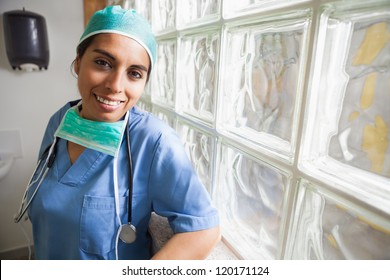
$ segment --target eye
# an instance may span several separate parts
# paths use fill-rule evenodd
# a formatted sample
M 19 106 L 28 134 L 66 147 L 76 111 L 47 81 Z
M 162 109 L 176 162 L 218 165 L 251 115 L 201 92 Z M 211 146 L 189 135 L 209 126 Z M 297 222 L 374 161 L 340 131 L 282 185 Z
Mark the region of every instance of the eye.
M 96 59 L 95 62 L 96 64 L 102 67 L 111 68 L 111 67 L 110 63 L 105 60 L 101 59 Z
M 143 76 L 141 72 L 140 71 L 132 70 L 128 72 L 128 74 L 130 78 L 135 79 L 142 79 Z

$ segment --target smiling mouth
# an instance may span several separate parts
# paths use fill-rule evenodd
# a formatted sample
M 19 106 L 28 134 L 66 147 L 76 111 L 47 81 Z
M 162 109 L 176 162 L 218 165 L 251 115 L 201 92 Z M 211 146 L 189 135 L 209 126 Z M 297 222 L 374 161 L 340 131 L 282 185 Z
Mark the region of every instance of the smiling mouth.
M 120 101 L 108 100 L 96 95 L 95 96 L 97 101 L 103 104 L 111 106 L 117 106 L 124 102 L 122 101 Z

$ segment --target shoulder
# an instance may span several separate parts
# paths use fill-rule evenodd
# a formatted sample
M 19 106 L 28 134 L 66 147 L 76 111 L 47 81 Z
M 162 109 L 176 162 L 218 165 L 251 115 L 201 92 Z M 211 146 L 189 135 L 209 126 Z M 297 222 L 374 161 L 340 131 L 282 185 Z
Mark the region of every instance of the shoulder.
M 188 158 L 185 151 L 184 145 L 176 131 L 166 123 L 151 113 L 139 110 L 140 109 L 134 107 L 132 110 L 132 118 L 130 126 L 132 145 L 139 148 L 160 161 L 164 161 L 166 164 L 175 162 L 181 164 L 187 164 Z
M 80 100 L 76 100 L 68 102 L 55 112 L 50 118 L 48 126 L 51 127 L 55 127 L 55 129 L 57 128 L 68 109 L 76 105 Z
M 131 109 L 131 116 L 130 131 L 135 134 L 142 135 L 143 140 L 149 139 L 153 139 L 157 141 L 159 139 L 164 139 L 179 140 L 178 136 L 175 130 L 166 123 L 151 113 L 141 110 L 136 106 Z

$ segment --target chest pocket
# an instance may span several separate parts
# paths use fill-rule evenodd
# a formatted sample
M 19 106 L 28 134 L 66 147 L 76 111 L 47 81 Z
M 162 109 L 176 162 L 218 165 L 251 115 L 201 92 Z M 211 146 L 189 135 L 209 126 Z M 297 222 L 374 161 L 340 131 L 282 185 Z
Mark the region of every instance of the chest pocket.
M 119 226 L 115 211 L 115 201 L 114 197 L 103 197 L 84 195 L 83 205 L 81 213 L 80 226 L 80 249 L 87 253 L 103 256 L 115 249 L 116 234 Z M 119 200 L 121 217 L 127 211 L 126 206 L 127 197 L 120 197 Z

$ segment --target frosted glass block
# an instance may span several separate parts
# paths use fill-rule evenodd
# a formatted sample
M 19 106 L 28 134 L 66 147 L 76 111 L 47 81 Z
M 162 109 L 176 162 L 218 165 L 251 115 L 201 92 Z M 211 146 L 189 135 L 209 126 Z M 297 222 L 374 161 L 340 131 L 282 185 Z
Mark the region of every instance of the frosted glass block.
M 223 17 L 227 19 L 238 16 L 247 15 L 283 7 L 287 7 L 292 5 L 311 1 L 309 0 L 242 0 L 238 1 L 232 0 L 224 0 Z
M 152 0 L 152 28 L 155 33 L 163 33 L 171 31 L 175 29 L 176 21 L 176 0 Z
M 220 130 L 231 134 L 235 137 L 240 137 L 242 141 L 250 140 L 259 147 L 263 146 L 269 152 L 291 162 L 294 156 L 298 114 L 304 76 L 304 66 L 307 54 L 307 33 L 310 21 L 307 9 L 283 16 L 291 19 L 279 20 L 275 18 L 269 19 L 271 23 L 252 22 L 245 25 L 229 26 L 224 30 L 225 44 L 221 69 L 222 75 L 218 121 L 217 125 Z
M 308 102 L 302 146 L 301 169 L 320 177 L 325 181 L 344 181 L 343 185 L 356 196 L 390 212 L 390 105 L 390 6 L 388 1 L 373 1 L 368 4 L 355 5 L 351 11 L 349 6 L 337 5 L 326 5 L 321 16 L 313 79 Z
M 151 111 L 155 116 L 163 121 L 167 124 L 174 129 L 176 129 L 176 119 L 174 115 L 170 112 L 158 106 L 154 105 L 152 105 L 152 109 Z
M 154 75 L 153 83 L 152 98 L 153 102 L 159 103 L 160 105 L 165 106 L 171 108 L 175 108 L 175 84 L 176 62 L 176 38 L 171 40 L 164 40 L 158 42 L 158 46 L 157 53 L 158 51 L 157 63 Z
M 152 104 L 141 99 L 136 103 L 138 104 L 136 104 L 138 108 L 145 111 L 150 112 L 152 111 Z
M 221 4 L 221 0 L 181 0 L 177 2 L 177 25 L 178 29 L 183 27 L 195 25 L 204 24 L 219 20 L 220 16 Z
M 281 248 L 280 236 L 283 229 L 282 223 L 284 210 L 284 197 L 288 191 L 288 187 L 290 180 L 287 173 L 266 163 L 256 159 L 245 153 L 223 143 L 218 150 L 219 154 L 216 167 L 217 173 L 217 181 L 213 195 L 213 199 L 219 211 L 221 222 L 222 235 L 233 248 L 245 259 L 278 259 Z
M 155 79 L 155 75 L 152 75 L 155 73 L 152 71 L 148 81 L 145 86 L 144 91 L 141 97 L 142 98 L 150 100 L 151 98 L 152 85 L 150 84 L 152 84 L 152 80 Z
M 211 193 L 213 163 L 215 147 L 215 138 L 209 134 L 179 119 L 177 126 L 177 131 L 180 136 L 185 147 L 185 149 L 201 181 L 208 191 Z
M 140 14 L 144 17 L 151 23 L 151 0 L 146 0 L 148 1 L 142 0 L 125 0 L 123 1 L 119 1 L 121 2 L 121 6 L 125 9 L 134 9 Z
M 293 259 L 360 259 L 364 260 L 371 259 L 390 259 L 390 216 L 380 216 L 358 207 L 359 206 L 350 203 L 346 203 L 341 199 L 319 190 L 318 186 L 306 180 L 302 179 L 300 183 L 297 206 L 296 220 L 294 224 L 294 231 L 291 236 L 289 257 Z
M 390 9 L 387 16 L 378 22 L 377 19 L 370 22 L 356 22 L 351 35 L 350 47 L 346 59 L 346 64 L 343 69 L 349 77 L 344 90 L 344 99 L 339 103 L 342 107 L 338 120 L 337 134 L 332 136 L 329 148 L 329 155 L 342 162 L 385 176 L 390 177 L 390 149 L 389 145 L 390 135 L 390 42 Z
M 220 34 L 218 30 L 207 31 L 203 30 L 202 33 L 191 34 L 180 38 L 179 45 L 179 55 L 180 59 L 178 63 L 178 91 L 181 94 L 178 96 L 179 102 L 178 107 L 185 113 L 209 123 L 213 122 L 215 118 L 215 108 L 218 74 L 218 63 L 220 39 Z

